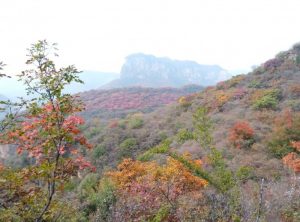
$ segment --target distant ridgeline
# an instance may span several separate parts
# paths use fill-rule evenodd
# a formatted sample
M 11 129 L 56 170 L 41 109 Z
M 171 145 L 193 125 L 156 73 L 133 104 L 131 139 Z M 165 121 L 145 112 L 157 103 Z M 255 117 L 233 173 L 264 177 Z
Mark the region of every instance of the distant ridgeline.
M 147 55 L 139 53 L 140 54 L 133 54 L 128 56 L 124 65 L 122 66 L 120 78 L 112 81 L 104 86 L 105 89 L 114 88 L 118 88 L 135 86 L 150 87 L 179 87 L 190 84 L 195 84 L 203 86 L 215 85 L 218 82 L 230 78 L 230 74 L 225 70 L 219 66 L 215 65 L 201 65 L 193 61 L 186 61 L 172 60 L 168 58 L 159 58 L 152 55 Z

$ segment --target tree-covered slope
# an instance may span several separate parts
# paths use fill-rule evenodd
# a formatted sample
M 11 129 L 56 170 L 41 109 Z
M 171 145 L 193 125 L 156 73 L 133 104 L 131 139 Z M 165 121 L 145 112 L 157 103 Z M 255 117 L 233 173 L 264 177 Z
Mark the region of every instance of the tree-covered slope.
M 103 119 L 107 119 L 115 117 L 125 117 L 128 113 L 141 112 L 149 112 L 163 106 L 177 101 L 179 97 L 189 94 L 201 91 L 203 87 L 196 85 L 188 85 L 181 88 L 151 88 L 139 87 L 123 88 L 107 90 L 93 90 L 78 94 L 86 106 L 86 111 L 82 114 L 85 116 L 91 116 L 98 117 Z
M 212 161 L 209 157 L 212 151 L 205 148 L 205 136 L 200 140 L 196 138 L 203 133 L 203 121 L 200 125 L 196 123 L 204 119 L 196 113 L 200 110 L 205 109 L 212 125 L 211 132 L 214 147 L 224 158 L 225 164 L 233 176 L 233 180 L 238 182 L 240 210 L 244 212 L 238 217 L 243 221 L 253 221 L 258 215 L 268 221 L 297 221 L 299 217 L 299 184 L 293 175 L 298 175 L 299 171 L 300 109 L 300 46 L 296 45 L 290 50 L 279 54 L 273 59 L 269 60 L 247 75 L 238 75 L 229 80 L 219 83 L 214 87 L 209 87 L 199 93 L 188 96 L 181 97 L 178 102 L 167 106 L 148 114 L 139 113 L 130 115 L 125 118 L 112 120 L 107 124 L 95 119 L 89 121 L 84 133 L 97 145 L 90 157 L 100 172 L 108 168 L 114 167 L 124 158 L 132 158 L 147 162 L 152 160 L 163 163 L 166 156 L 171 152 L 182 154 L 186 152 L 190 153 L 193 158 L 200 159 L 204 164 L 204 169 L 210 172 L 213 168 Z M 222 203 L 228 207 L 232 207 L 228 202 L 224 203 L 220 200 L 219 206 L 214 207 L 222 209 Z M 228 179 L 219 174 L 219 178 Z M 223 180 L 222 185 L 227 184 Z M 259 197 L 259 191 L 263 196 Z

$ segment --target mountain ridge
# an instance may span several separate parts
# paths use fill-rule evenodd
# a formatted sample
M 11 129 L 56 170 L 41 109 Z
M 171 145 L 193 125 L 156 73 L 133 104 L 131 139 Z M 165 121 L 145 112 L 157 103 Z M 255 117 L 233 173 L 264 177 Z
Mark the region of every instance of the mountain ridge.
M 213 85 L 222 80 L 229 78 L 230 74 L 218 65 L 201 65 L 194 61 L 186 60 L 175 60 L 165 57 L 158 57 L 151 55 L 140 53 L 135 53 L 126 57 L 126 60 L 121 69 L 120 78 L 112 81 L 101 88 L 106 89 L 136 86 L 153 87 L 181 87 L 190 84 L 195 84 L 204 86 Z

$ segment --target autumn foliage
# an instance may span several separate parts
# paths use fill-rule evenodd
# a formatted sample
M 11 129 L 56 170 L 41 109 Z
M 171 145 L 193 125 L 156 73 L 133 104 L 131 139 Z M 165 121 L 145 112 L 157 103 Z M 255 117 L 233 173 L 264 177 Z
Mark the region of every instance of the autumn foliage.
M 300 141 L 293 141 L 292 140 L 291 145 L 296 151 L 300 152 Z
M 297 153 L 295 153 L 298 152 L 300 152 L 300 141 L 293 141 L 292 143 L 291 141 L 291 146 L 295 149 L 296 152 L 294 152 L 292 152 L 288 154 L 282 158 L 283 164 L 287 166 L 288 168 L 292 169 L 295 173 L 299 173 L 300 171 L 300 158 Z
M 241 148 L 247 148 L 251 146 L 253 144 L 254 140 L 254 131 L 253 129 L 248 122 L 244 121 L 238 121 L 240 122 L 236 122 L 232 128 L 230 129 L 229 136 L 228 138 L 230 143 L 234 145 L 233 146 L 240 149 Z
M 19 76 L 21 80 L 26 86 L 28 95 L 33 95 L 38 97 L 26 102 L 26 109 L 11 126 L 3 131 L 0 135 L 0 143 L 12 145 L 16 148 L 18 154 L 24 154 L 31 164 L 21 169 L 4 168 L 0 173 L 0 188 L 1 192 L 0 205 L 0 220 L 9 221 L 8 219 L 14 218 L 14 221 L 52 221 L 60 217 L 61 213 L 57 208 L 61 205 L 65 205 L 67 210 L 67 204 L 62 201 L 58 197 L 63 194 L 66 183 L 69 182 L 72 176 L 76 176 L 79 170 L 89 169 L 94 170 L 93 166 L 82 156 L 83 150 L 92 148 L 80 131 L 79 126 L 83 124 L 84 120 L 75 114 L 83 110 L 83 106 L 77 98 L 67 94 L 63 94 L 62 91 L 66 85 L 74 81 L 81 82 L 77 76 L 78 71 L 73 66 L 57 69 L 52 60 L 48 57 L 55 48 L 45 41 L 40 41 L 29 49 L 29 58 L 27 62 L 33 68 L 22 72 Z
M 124 159 L 119 165 L 117 170 L 106 173 L 115 183 L 118 189 L 119 201 L 118 200 L 120 215 L 118 215 L 129 221 L 139 221 L 143 219 L 153 219 L 160 209 L 167 206 L 168 212 L 165 216 L 170 221 L 177 221 L 176 213 L 180 205 L 180 199 L 184 196 L 190 195 L 196 197 L 201 198 L 201 190 L 209 183 L 205 180 L 195 176 L 181 163 L 173 158 L 169 157 L 166 163 L 162 166 L 155 162 L 145 162 L 135 161 L 131 159 Z M 201 167 L 201 160 L 194 161 L 190 159 L 195 164 Z

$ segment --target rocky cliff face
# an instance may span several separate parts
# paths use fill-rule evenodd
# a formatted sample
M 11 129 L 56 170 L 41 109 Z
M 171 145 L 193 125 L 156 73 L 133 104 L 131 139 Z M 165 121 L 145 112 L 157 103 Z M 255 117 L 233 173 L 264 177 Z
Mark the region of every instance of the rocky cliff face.
M 213 85 L 218 82 L 229 78 L 230 76 L 227 71 L 216 65 L 201 65 L 192 61 L 186 61 L 172 60 L 168 58 L 158 58 L 152 55 L 138 54 L 134 54 L 127 57 L 126 61 L 121 70 L 121 75 L 119 79 L 113 81 L 105 86 L 105 88 L 112 88 L 136 86 L 153 87 L 178 87 L 190 84 L 195 84 L 204 86 Z

